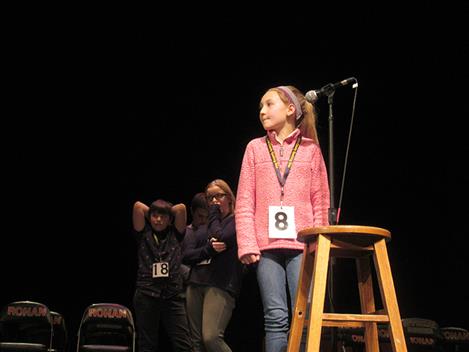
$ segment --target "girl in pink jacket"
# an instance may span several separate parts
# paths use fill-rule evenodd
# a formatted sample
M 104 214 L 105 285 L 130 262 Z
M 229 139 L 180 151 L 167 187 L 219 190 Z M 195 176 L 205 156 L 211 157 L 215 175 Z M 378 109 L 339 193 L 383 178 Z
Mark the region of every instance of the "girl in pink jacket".
M 263 96 L 260 103 L 260 120 L 268 135 L 251 140 L 245 149 L 238 186 L 235 216 L 239 258 L 243 264 L 257 264 L 257 278 L 263 304 L 265 333 L 265 352 L 285 351 L 288 343 L 289 319 L 289 308 L 293 311 L 304 244 L 296 240 L 297 232 L 307 227 L 328 225 L 329 191 L 327 174 L 316 131 L 316 116 L 313 105 L 309 103 L 298 89 L 292 86 L 279 86 L 268 90 Z

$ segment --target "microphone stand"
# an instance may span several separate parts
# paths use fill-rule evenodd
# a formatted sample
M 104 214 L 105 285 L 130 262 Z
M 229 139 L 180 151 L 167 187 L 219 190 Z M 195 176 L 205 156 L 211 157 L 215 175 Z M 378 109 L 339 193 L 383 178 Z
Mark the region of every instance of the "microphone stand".
M 328 165 L 330 200 L 330 206 L 328 210 L 328 217 L 329 225 L 337 225 L 338 221 L 337 220 L 338 210 L 335 206 L 335 193 L 334 170 L 334 134 L 333 99 L 335 91 L 331 84 L 329 84 L 323 88 L 328 98 L 329 109 L 328 126 L 329 133 L 328 144 Z
M 328 210 L 328 217 L 329 225 L 337 225 L 338 221 L 338 210 L 335 205 L 335 193 L 334 170 L 334 125 L 333 104 L 333 100 L 335 89 L 332 84 L 328 84 L 323 89 L 328 98 L 329 113 L 328 120 L 328 130 L 329 134 L 328 143 L 328 167 L 330 199 L 330 206 Z M 332 314 L 335 311 L 333 301 L 333 271 L 335 262 L 334 258 L 330 257 L 329 280 L 329 294 L 330 310 Z M 331 343 L 332 351 L 337 351 L 336 345 L 337 329 L 333 326 L 331 329 Z

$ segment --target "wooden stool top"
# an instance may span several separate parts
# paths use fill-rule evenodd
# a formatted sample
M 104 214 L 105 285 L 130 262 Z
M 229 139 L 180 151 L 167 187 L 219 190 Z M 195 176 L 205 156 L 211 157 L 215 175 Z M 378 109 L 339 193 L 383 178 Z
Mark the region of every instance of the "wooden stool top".
M 314 227 L 306 228 L 298 232 L 297 240 L 301 242 L 308 242 L 315 241 L 318 235 L 328 235 L 331 239 L 353 244 L 359 246 L 368 246 L 384 238 L 386 241 L 390 241 L 391 237 L 390 231 L 378 227 L 354 225 L 332 225 L 328 226 Z

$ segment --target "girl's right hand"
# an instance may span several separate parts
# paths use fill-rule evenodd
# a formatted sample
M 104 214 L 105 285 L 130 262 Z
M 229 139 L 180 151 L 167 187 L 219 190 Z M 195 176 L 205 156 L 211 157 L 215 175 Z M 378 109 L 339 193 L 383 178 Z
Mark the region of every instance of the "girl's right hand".
M 244 264 L 252 264 L 258 262 L 260 259 L 260 255 L 258 254 L 244 254 L 240 259 L 240 261 Z

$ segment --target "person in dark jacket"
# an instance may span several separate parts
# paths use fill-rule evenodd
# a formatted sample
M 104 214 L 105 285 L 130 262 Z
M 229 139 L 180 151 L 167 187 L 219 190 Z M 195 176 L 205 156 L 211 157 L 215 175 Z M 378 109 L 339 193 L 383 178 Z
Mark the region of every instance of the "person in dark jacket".
M 235 199 L 234 193 L 224 180 L 216 179 L 208 184 L 205 191 L 209 208 L 208 223 L 200 227 L 190 238 L 186 238 L 182 261 L 192 267 L 186 294 L 187 312 L 195 351 L 232 351 L 224 339 L 225 330 L 231 318 L 234 307 L 241 288 L 243 266 L 237 257 L 238 252 L 234 219 Z
M 185 234 L 184 239 L 182 243 L 182 250 L 184 252 L 185 244 L 193 235 L 196 230 L 201 226 L 206 224 L 208 220 L 208 206 L 206 197 L 205 192 L 197 192 L 193 197 L 190 207 L 191 223 L 186 226 Z M 184 276 L 184 298 L 190 273 L 190 266 L 185 264 L 181 264 Z

